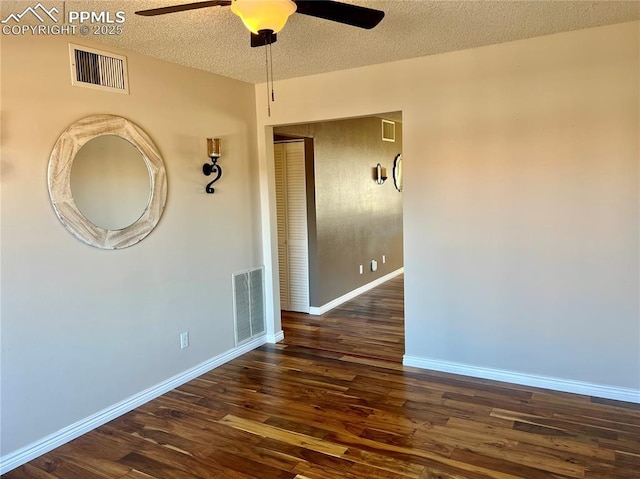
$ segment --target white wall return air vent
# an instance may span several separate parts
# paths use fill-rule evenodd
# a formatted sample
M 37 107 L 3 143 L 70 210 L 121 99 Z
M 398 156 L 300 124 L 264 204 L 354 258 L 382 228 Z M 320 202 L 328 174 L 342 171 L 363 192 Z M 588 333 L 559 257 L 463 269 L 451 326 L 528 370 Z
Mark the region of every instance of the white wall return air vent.
M 72 85 L 86 87 L 108 91 L 129 94 L 127 67 L 127 62 L 126 57 L 108 52 L 70 43 L 69 45 Z
M 264 289 L 263 267 L 233 274 L 233 291 L 235 342 L 237 346 L 266 333 L 265 322 Z
M 382 141 L 395 142 L 395 122 L 387 120 L 382 119 Z

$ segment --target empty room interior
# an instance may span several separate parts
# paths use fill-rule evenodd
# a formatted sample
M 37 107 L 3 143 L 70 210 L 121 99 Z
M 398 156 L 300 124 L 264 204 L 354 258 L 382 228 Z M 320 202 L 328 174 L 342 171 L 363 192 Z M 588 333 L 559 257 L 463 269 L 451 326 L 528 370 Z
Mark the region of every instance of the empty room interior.
M 230 1 L 162 0 L 2 0 L 0 7 L 0 474 L 6 479 L 253 479 L 639 479 L 640 471 L 640 1 L 616 1 L 234 0 Z

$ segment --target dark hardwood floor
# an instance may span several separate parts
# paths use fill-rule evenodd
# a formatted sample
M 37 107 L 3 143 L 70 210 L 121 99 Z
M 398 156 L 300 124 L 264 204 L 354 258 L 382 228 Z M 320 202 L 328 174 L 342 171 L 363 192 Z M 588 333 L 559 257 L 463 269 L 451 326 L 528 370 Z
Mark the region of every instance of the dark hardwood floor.
M 285 343 L 267 345 L 234 360 L 1 477 L 8 479 L 30 478 L 45 479 L 170 479 L 402 479 L 406 478 L 429 479 L 640 479 L 640 405 L 630 404 L 415 369 L 402 366 L 402 281 L 400 277 L 318 318 L 294 314 L 284 314 Z
M 393 361 L 401 364 L 404 351 L 404 276 L 398 276 L 368 292 L 326 313 L 320 317 L 284 311 L 282 313 L 282 325 L 285 335 L 285 344 L 300 346 L 316 350 L 332 351 L 348 355 Z

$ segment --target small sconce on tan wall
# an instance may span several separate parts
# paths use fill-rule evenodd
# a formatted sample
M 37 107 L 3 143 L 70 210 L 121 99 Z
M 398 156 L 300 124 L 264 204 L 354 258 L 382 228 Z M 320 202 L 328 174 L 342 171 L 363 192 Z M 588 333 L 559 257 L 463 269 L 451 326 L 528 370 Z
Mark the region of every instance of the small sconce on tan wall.
M 212 181 L 207 184 L 205 189 L 207 193 L 212 194 L 216 191 L 212 186 L 215 182 L 219 180 L 222 175 L 222 169 L 217 163 L 220 156 L 220 138 L 207 138 L 207 153 L 212 163 L 205 163 L 202 168 L 204 175 L 209 176 L 213 173 L 216 175 Z
M 377 184 L 382 185 L 387 179 L 387 173 L 386 168 L 382 167 L 380 163 L 378 163 L 376 167 L 374 169 L 374 178 Z

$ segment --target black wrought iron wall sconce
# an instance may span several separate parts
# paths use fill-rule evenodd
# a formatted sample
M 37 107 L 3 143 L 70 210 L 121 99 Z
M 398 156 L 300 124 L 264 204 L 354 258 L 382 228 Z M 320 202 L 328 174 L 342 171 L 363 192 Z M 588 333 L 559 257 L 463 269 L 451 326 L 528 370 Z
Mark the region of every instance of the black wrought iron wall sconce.
M 382 167 L 380 163 L 379 162 L 374 170 L 374 177 L 377 184 L 382 185 L 387 179 L 387 173 L 386 168 Z
M 216 191 L 212 186 L 215 182 L 219 180 L 222 175 L 222 169 L 217 163 L 220 156 L 220 139 L 216 138 L 207 138 L 207 153 L 212 163 L 205 163 L 202 168 L 204 175 L 209 176 L 212 174 L 216 175 L 211 182 L 207 184 L 205 189 L 208 194 L 212 194 Z

